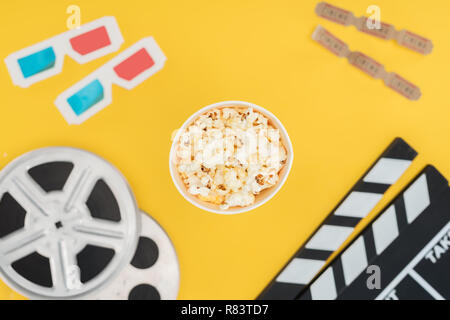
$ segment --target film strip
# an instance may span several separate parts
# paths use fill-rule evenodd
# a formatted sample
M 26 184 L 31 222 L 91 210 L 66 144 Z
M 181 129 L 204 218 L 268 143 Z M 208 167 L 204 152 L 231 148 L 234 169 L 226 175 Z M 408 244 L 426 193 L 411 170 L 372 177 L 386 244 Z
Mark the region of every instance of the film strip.
M 345 26 L 354 25 L 358 30 L 385 40 L 395 39 L 400 45 L 425 55 L 431 53 L 433 49 L 433 45 L 431 41 L 412 32 L 405 30 L 397 31 L 394 26 L 380 21 L 380 28 L 370 28 L 368 22 L 369 18 L 363 16 L 358 18 L 356 18 L 352 12 L 339 8 L 324 2 L 320 2 L 316 7 L 315 11 L 318 16 L 343 25 Z
M 448 271 L 450 264 L 450 254 L 446 252 L 450 247 L 450 189 L 447 181 L 433 166 L 427 166 L 405 190 L 393 200 L 381 214 L 364 229 L 361 233 L 317 278 L 299 298 L 305 300 L 360 299 L 364 300 L 379 299 L 450 299 L 450 278 Z M 365 272 L 370 265 L 380 267 L 380 279 L 379 288 L 368 287 L 367 281 L 369 274 Z
M 311 37 L 316 41 L 339 57 L 345 57 L 351 64 L 370 76 L 376 79 L 382 79 L 385 85 L 407 98 L 411 100 L 418 100 L 421 96 L 420 88 L 393 72 L 387 72 L 382 64 L 379 63 L 373 59 L 360 52 L 354 51 L 350 51 L 349 46 L 322 27 L 318 26 Z
M 413 149 L 401 138 L 396 138 L 375 162 L 338 205 L 333 210 L 319 227 L 275 278 L 264 290 L 257 299 L 270 300 L 278 299 L 283 300 L 290 300 L 295 299 L 317 274 L 325 264 L 326 260 L 339 248 L 350 235 L 360 220 L 367 216 L 381 199 L 390 186 L 400 178 L 410 165 L 413 159 L 417 156 L 417 152 Z

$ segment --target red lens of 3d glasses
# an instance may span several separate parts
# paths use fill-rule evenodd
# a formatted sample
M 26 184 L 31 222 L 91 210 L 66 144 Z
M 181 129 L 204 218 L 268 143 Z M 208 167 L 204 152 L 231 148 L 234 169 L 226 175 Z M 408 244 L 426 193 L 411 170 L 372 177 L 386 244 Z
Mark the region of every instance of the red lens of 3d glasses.
M 70 43 L 73 49 L 81 55 L 85 55 L 105 47 L 111 44 L 111 40 L 105 27 L 104 26 L 97 28 L 82 34 L 70 39 Z
M 129 57 L 113 68 L 116 73 L 119 77 L 128 81 L 133 80 L 137 76 L 143 72 L 151 68 L 155 63 L 154 61 L 145 48 L 143 48 L 138 51 Z

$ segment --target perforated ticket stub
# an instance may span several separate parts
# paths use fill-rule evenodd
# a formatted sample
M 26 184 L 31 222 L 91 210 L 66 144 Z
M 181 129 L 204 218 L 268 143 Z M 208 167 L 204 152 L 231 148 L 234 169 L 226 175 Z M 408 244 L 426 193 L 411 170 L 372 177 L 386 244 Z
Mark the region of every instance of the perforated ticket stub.
M 431 41 L 412 32 L 405 30 L 397 31 L 393 25 L 386 23 L 380 21 L 380 28 L 370 28 L 368 22 L 369 18 L 362 16 L 358 18 L 351 12 L 334 6 L 324 2 L 320 2 L 316 7 L 315 11 L 318 16 L 346 26 L 353 25 L 360 31 L 377 37 L 382 39 L 389 40 L 394 39 L 401 45 L 415 51 L 425 55 L 431 53 L 433 49 L 433 45 Z
M 421 92 L 419 88 L 397 74 L 392 72 L 390 73 L 385 70 L 384 66 L 375 60 L 360 52 L 350 50 L 348 45 L 333 35 L 328 31 L 319 25 L 314 32 L 312 38 L 316 41 L 339 57 L 345 57 L 351 64 L 370 76 L 376 79 L 382 79 L 387 86 L 402 95 L 411 100 L 418 100 L 421 96 Z M 341 15 L 336 15 L 336 19 L 341 19 L 343 22 L 348 20 Z

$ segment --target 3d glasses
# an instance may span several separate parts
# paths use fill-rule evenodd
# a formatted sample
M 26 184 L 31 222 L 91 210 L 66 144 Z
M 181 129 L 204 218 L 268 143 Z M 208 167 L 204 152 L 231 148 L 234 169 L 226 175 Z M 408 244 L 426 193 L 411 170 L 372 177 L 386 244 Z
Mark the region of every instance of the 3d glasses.
M 148 37 L 139 41 L 127 49 L 98 69 L 59 95 L 55 101 L 55 104 L 69 124 L 80 124 L 107 106 L 112 103 L 112 83 L 129 90 L 132 89 L 158 71 L 163 67 L 166 60 L 166 57 L 152 37 Z
M 35 83 L 60 73 L 62 69 L 64 57 L 67 54 L 76 61 L 81 64 L 88 62 L 118 50 L 123 42 L 123 38 L 120 31 L 117 23 L 114 17 L 104 17 L 83 25 L 79 28 L 68 31 L 9 55 L 5 60 L 8 69 L 14 84 L 21 87 L 27 87 Z

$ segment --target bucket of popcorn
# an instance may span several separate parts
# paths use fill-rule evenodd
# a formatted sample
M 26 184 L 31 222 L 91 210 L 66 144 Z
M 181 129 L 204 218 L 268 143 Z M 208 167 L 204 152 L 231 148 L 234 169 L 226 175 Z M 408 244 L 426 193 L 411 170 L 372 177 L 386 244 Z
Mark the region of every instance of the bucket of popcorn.
M 227 101 L 213 104 L 201 109 L 190 117 L 177 132 L 171 147 L 169 164 L 171 175 L 175 185 L 184 198 L 197 207 L 210 212 L 221 214 L 235 214 L 249 211 L 262 205 L 273 197 L 280 189 L 286 180 L 292 166 L 293 158 L 293 148 L 287 132 L 279 120 L 266 109 L 251 103 L 239 101 Z

